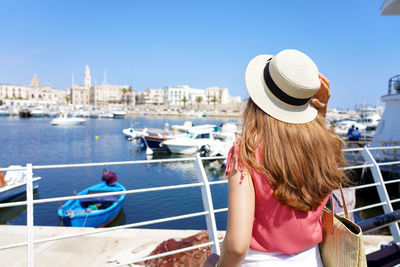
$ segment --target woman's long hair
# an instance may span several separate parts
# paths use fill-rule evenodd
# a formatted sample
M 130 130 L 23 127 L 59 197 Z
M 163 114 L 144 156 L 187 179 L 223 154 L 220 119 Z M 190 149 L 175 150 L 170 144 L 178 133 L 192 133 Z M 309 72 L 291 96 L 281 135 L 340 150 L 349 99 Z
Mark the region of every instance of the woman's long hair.
M 319 114 L 315 120 L 305 124 L 290 124 L 275 119 L 265 113 L 249 98 L 243 116 L 243 129 L 236 145 L 239 149 L 239 164 L 248 171 L 254 170 L 264 175 L 274 190 L 274 196 L 283 204 L 300 211 L 309 211 L 319 206 L 333 188 L 337 188 L 345 175 L 343 171 L 337 168 L 345 166 L 345 161 L 341 150 L 343 142 L 333 131 L 327 128 L 324 117 Z M 255 156 L 259 152 L 260 162 Z

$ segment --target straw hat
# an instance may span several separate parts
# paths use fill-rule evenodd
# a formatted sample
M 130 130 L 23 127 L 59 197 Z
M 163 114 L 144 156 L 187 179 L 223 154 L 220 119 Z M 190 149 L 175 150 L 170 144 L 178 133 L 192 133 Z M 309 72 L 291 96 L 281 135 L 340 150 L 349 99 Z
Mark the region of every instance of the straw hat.
M 315 95 L 321 86 L 318 74 L 318 69 L 315 63 L 305 54 L 297 50 L 289 49 L 279 52 L 276 56 L 268 55 L 260 55 L 251 60 L 246 70 L 245 79 L 247 89 L 253 102 L 266 113 L 278 120 L 289 123 L 296 124 L 301 124 L 309 122 L 315 119 L 317 115 L 317 111 L 310 103 L 311 98 Z

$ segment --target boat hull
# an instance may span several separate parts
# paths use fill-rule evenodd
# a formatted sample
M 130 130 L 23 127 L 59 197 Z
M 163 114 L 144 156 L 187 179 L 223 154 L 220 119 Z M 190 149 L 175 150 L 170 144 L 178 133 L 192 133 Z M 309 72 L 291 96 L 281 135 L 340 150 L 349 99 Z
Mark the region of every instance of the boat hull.
M 171 144 L 167 145 L 167 146 L 172 153 L 181 154 L 189 155 L 194 154 L 198 151 L 199 147 L 198 146 L 194 146 L 176 145 L 169 145 Z
M 58 211 L 58 216 L 60 217 L 63 226 L 82 227 L 101 227 L 111 222 L 121 211 L 125 196 L 126 195 L 120 195 L 118 196 L 114 196 L 98 197 L 81 199 L 69 200 Z M 85 195 L 93 193 L 100 193 L 122 191 L 126 190 L 121 184 L 117 183 L 112 186 L 107 186 L 104 182 L 88 188 L 77 194 L 80 195 Z M 88 207 L 91 204 L 98 204 L 100 203 L 107 208 L 96 210 L 89 210 Z
M 53 119 L 51 122 L 52 125 L 66 126 L 70 126 L 79 125 L 83 124 L 85 121 L 84 119 L 74 118 L 67 118 L 65 119 Z
M 16 197 L 26 193 L 26 183 L 22 183 L 8 190 L 2 191 L 0 193 L 0 202 L 5 202 Z M 39 187 L 38 182 L 37 180 L 33 182 L 33 188 L 34 190 L 38 188 Z M 6 189 L 5 187 L 4 189 Z
M 144 144 L 154 151 L 159 152 L 170 152 L 169 147 L 161 143 L 167 139 L 165 138 L 154 137 L 148 136 L 144 136 L 146 137 L 140 137 L 144 139 L 144 141 L 143 139 Z

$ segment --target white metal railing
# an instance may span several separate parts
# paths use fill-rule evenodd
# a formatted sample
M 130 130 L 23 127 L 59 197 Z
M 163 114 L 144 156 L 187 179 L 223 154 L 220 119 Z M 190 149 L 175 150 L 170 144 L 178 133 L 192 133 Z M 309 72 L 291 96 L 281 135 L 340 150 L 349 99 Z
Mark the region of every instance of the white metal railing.
M 0 203 L 0 208 L 27 205 L 27 241 L 3 246 L 0 246 L 0 250 L 13 248 L 27 246 L 27 266 L 34 266 L 34 245 L 36 244 L 89 235 L 118 230 L 183 219 L 200 216 L 206 216 L 206 220 L 210 241 L 203 244 L 147 257 L 135 260 L 128 263 L 119 264 L 114 266 L 122 266 L 186 251 L 207 246 L 211 246 L 212 252 L 219 253 L 219 244 L 223 240 L 218 240 L 217 229 L 214 215 L 217 213 L 227 212 L 228 208 L 214 209 L 211 194 L 210 186 L 214 185 L 227 183 L 227 180 L 209 182 L 203 164 L 203 160 L 222 159 L 226 157 L 207 157 L 201 158 L 198 154 L 194 157 L 169 159 L 126 161 L 95 163 L 51 165 L 33 166 L 29 164 L 18 169 L 26 171 L 27 177 L 27 194 L 26 201 L 22 201 L 7 203 Z M 82 233 L 78 233 L 34 240 L 34 227 L 33 205 L 37 204 L 62 201 L 73 199 L 79 199 L 113 195 L 132 194 L 187 188 L 190 187 L 200 187 L 201 189 L 204 211 L 140 222 L 128 224 L 107 228 L 95 229 Z M 33 199 L 33 186 L 32 173 L 34 169 L 75 168 L 112 165 L 146 164 L 172 162 L 178 161 L 193 161 L 195 165 L 197 177 L 199 181 L 195 183 L 138 189 L 114 192 L 92 194 L 89 196 L 85 195 L 81 195 L 39 199 Z M 393 147 L 363 148 L 358 148 L 344 149 L 343 153 L 359 153 L 367 163 L 365 164 L 345 167 L 344 170 L 370 168 L 374 179 L 374 183 L 355 186 L 350 188 L 357 190 L 372 187 L 377 187 L 379 197 L 381 202 L 349 210 L 349 212 L 356 212 L 377 207 L 383 207 L 385 213 L 393 211 L 392 203 L 400 202 L 400 199 L 396 199 L 390 200 L 385 187 L 388 184 L 400 182 L 400 179 L 387 181 L 383 180 L 379 166 L 395 165 L 400 163 L 400 161 L 382 162 L 378 164 L 369 150 L 400 149 L 400 146 Z M 400 242 L 400 231 L 397 223 L 393 223 L 390 227 L 391 232 L 395 242 Z M 0 171 L 6 171 L 11 170 L 10 168 L 1 168 Z

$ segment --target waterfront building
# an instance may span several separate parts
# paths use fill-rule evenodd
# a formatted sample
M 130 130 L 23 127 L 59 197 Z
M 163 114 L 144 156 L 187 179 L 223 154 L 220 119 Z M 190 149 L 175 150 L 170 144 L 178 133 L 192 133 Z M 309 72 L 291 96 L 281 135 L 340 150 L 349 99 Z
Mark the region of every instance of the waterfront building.
M 184 101 L 184 99 L 188 100 L 189 98 L 189 87 L 188 85 L 184 85 L 182 86 L 168 87 L 164 88 L 164 101 L 163 101 L 165 105 L 170 105 L 174 106 L 183 105 Z
M 29 86 L 16 85 L 4 84 L 0 84 L 0 100 L 29 100 L 57 104 L 66 104 L 66 91 L 53 88 L 48 85 L 41 85 L 40 81 L 35 73 L 32 79 Z
M 88 105 L 90 102 L 90 94 L 91 80 L 90 69 L 88 65 L 85 66 L 84 81 L 84 85 L 78 85 L 74 83 L 74 77 L 73 75 L 72 87 L 70 90 L 71 93 L 70 98 L 71 103 L 75 105 Z
M 190 88 L 189 91 L 189 98 L 187 104 L 189 104 L 192 106 L 196 104 L 202 104 L 206 103 L 205 89 L 196 89 Z
M 135 103 L 135 91 L 132 87 L 119 85 L 115 85 L 107 83 L 105 78 L 104 82 L 98 85 L 92 85 L 91 80 L 90 68 L 87 64 L 85 68 L 84 79 L 84 85 L 76 85 L 73 81 L 73 86 L 70 90 L 71 94 L 70 96 L 72 104 L 77 105 L 90 105 L 102 106 L 110 104 L 124 104 L 131 105 Z
M 136 104 L 139 105 L 163 105 L 164 103 L 164 91 L 163 89 L 153 88 L 147 88 L 145 91 L 137 93 L 136 96 Z
M 6 84 L 0 84 L 0 100 L 13 99 L 27 99 L 29 98 L 30 88 L 29 86 L 16 85 Z
M 207 104 L 228 104 L 229 100 L 229 95 L 228 88 L 210 87 L 208 89 L 207 87 L 205 91 L 206 95 L 206 99 L 205 100 Z
M 114 85 L 103 82 L 102 84 L 90 87 L 90 104 L 95 105 L 121 104 L 131 105 L 135 104 L 135 90 L 131 87 L 128 86 Z
M 228 104 L 238 104 L 242 102 L 241 97 L 239 96 L 229 96 L 228 99 Z

